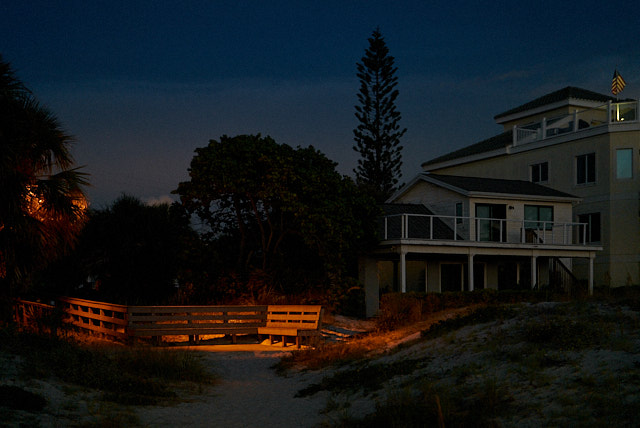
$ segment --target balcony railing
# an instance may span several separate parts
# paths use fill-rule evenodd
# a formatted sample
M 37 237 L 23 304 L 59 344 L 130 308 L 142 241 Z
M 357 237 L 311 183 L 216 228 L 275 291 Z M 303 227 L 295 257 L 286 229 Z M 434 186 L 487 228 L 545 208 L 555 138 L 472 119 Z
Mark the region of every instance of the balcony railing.
M 504 244 L 567 245 L 587 245 L 587 223 L 564 223 L 548 221 L 520 220 L 452 216 L 415 214 L 398 214 L 382 217 L 380 235 L 383 240 L 410 240 L 492 242 Z
M 571 114 L 548 119 L 544 117 L 541 121 L 521 126 L 514 125 L 513 130 L 513 145 L 516 146 L 542 140 L 564 134 L 572 133 L 589 128 L 607 124 L 627 122 L 637 122 L 639 118 L 638 114 L 639 106 L 639 101 L 614 103 L 610 102 L 594 108 L 577 111 Z

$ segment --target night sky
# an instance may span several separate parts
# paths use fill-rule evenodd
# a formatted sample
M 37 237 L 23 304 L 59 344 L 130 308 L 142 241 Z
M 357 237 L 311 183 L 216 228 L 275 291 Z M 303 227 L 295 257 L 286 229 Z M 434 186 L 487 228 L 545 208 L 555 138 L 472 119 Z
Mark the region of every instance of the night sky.
M 419 173 L 421 162 L 502 132 L 492 118 L 497 114 L 565 86 L 575 86 L 609 95 L 613 71 L 616 67 L 628 84 L 619 97 L 640 99 L 640 8 L 637 1 L 528 2 L 522 1 L 394 1 L 152 1 L 52 1 L 4 0 L 0 5 L 0 53 L 41 102 L 52 110 L 75 139 L 75 162 L 91 174 L 92 187 L 87 190 L 93 207 L 103 208 L 125 192 L 147 202 L 167 200 L 180 181 L 186 180 L 194 150 L 223 135 L 259 133 L 295 147 L 313 145 L 339 164 L 340 173 L 351 175 L 359 156 L 352 150 L 358 87 L 356 64 L 363 55 L 372 31 L 379 26 L 398 68 L 398 109 L 402 114 L 401 126 L 409 129 L 403 138 L 404 181 Z

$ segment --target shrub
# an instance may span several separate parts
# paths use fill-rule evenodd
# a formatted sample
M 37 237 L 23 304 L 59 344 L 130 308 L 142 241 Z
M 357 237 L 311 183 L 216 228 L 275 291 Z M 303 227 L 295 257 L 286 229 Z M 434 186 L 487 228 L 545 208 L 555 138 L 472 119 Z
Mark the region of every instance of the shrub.
M 390 293 L 382 296 L 380 304 L 380 309 L 376 323 L 377 328 L 383 331 L 392 330 L 401 326 L 420 321 L 422 316 L 422 301 L 418 295 L 411 293 L 402 294 L 398 293 Z

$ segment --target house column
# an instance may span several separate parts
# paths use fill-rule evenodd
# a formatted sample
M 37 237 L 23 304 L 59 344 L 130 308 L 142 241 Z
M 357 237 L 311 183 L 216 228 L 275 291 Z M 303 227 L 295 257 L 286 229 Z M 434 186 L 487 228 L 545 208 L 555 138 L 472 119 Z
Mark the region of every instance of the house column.
M 532 290 L 536 285 L 537 281 L 537 256 L 532 256 L 531 261 L 531 286 Z
M 589 259 L 589 270 L 588 287 L 588 291 L 589 295 L 593 295 L 594 281 L 594 259 L 595 255 L 590 254 Z
M 468 256 L 468 285 L 469 291 L 473 291 L 474 289 L 474 254 L 470 252 Z
M 407 252 L 405 248 L 403 246 L 400 251 L 400 273 L 399 271 L 400 279 L 401 293 L 406 293 L 406 256 Z
M 366 316 L 369 317 L 376 315 L 379 309 L 379 276 L 377 260 L 369 257 L 362 257 L 359 262 L 359 280 L 364 285 L 365 293 L 365 300 Z

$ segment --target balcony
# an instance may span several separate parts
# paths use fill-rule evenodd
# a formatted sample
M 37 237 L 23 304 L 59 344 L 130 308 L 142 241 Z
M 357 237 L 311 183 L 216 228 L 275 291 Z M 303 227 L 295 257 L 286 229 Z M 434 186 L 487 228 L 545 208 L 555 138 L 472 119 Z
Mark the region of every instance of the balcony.
M 604 125 L 625 123 L 632 122 L 638 122 L 639 101 L 615 103 L 611 102 L 594 108 L 577 111 L 571 114 L 548 119 L 544 117 L 541 121 L 521 126 L 514 125 L 513 130 L 513 146 L 517 146 L 547 139 L 560 135 L 574 133 L 585 129 Z
M 498 246 L 509 244 L 522 244 L 528 246 L 587 246 L 587 223 L 563 223 L 547 221 L 517 220 L 417 214 L 397 214 L 382 217 L 380 234 L 382 241 L 411 240 L 417 244 L 427 241 L 452 241 L 482 243 L 493 243 Z

